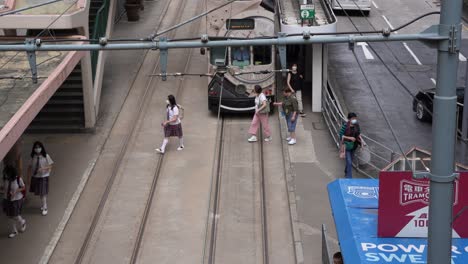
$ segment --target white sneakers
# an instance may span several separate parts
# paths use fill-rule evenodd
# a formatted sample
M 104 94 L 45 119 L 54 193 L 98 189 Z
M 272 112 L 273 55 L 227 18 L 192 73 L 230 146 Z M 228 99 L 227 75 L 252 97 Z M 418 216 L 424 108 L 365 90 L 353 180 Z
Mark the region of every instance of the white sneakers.
M 291 137 L 287 137 L 285 140 L 289 142 L 291 139 Z
M 248 142 L 257 142 L 257 137 L 253 135 L 248 139 Z
M 160 154 L 164 154 L 166 152 L 162 150 L 163 149 L 158 148 L 154 150 Z M 177 151 L 180 151 L 184 149 L 184 148 L 183 144 L 181 147 L 180 145 L 177 149 Z
M 155 151 L 161 154 L 164 154 L 166 152 L 164 151 L 159 148 L 158 148 L 156 149 L 155 150 Z
M 19 231 L 21 232 L 25 232 L 26 228 L 26 220 L 23 220 L 23 222 Z
M 249 139 L 248 137 L 248 142 L 256 142 L 258 141 L 257 137 L 253 135 L 253 137 L 252 135 Z M 272 141 L 272 137 L 270 136 L 271 137 L 267 137 L 263 140 L 266 142 L 268 142 Z
M 26 228 L 26 220 L 23 220 L 23 222 L 21 224 L 20 230 L 18 230 L 22 233 L 25 232 Z M 13 238 L 17 236 L 18 234 L 18 232 L 16 231 L 14 231 L 8 235 L 8 238 Z
M 48 212 L 47 208 L 41 208 L 41 212 L 43 216 L 45 216 L 49 213 Z
M 296 143 L 296 139 L 292 138 L 288 141 L 288 145 L 295 145 Z

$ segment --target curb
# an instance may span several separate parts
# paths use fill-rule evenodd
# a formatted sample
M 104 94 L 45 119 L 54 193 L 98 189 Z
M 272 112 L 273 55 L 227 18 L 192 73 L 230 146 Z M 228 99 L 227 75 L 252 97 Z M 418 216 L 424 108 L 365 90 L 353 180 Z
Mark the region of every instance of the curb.
M 293 233 L 293 238 L 295 254 L 296 263 L 300 264 L 304 263 L 303 245 L 298 223 L 299 219 L 298 217 L 296 199 L 295 186 L 293 182 L 294 178 L 296 175 L 294 169 L 291 164 L 288 146 L 286 142 L 283 138 L 287 133 L 285 121 L 281 116 L 280 112 L 279 110 L 277 115 L 280 123 L 280 135 L 281 139 L 284 162 L 285 181 L 288 194 L 288 201 L 290 212 L 290 218 L 291 226 Z

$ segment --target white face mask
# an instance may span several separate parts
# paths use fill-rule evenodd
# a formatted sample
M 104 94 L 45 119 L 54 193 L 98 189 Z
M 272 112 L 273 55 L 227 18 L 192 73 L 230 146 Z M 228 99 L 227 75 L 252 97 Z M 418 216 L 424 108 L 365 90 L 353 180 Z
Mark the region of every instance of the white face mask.
M 167 98 L 166 103 L 168 105 L 170 105 L 170 102 Z
M 351 119 L 351 124 L 355 125 L 356 123 L 357 125 L 358 121 L 357 119 L 353 119 L 352 121 Z
M 35 153 L 39 154 L 40 152 L 41 154 L 42 148 L 39 147 L 34 149 Z
M 297 71 L 297 67 L 295 66 L 293 66 L 292 69 L 292 71 Z

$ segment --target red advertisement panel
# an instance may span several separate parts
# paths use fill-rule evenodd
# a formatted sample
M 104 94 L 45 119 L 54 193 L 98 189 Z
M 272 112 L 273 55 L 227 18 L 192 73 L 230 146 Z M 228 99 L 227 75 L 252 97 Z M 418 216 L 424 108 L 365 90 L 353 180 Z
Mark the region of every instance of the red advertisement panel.
M 429 180 L 419 180 L 413 179 L 411 172 L 392 172 L 382 171 L 379 177 L 379 198 L 378 221 L 378 237 L 427 237 L 429 198 L 430 187 L 429 186 Z M 459 179 L 455 182 L 454 191 L 453 215 L 458 217 L 454 220 L 453 233 L 453 238 L 468 238 L 468 208 L 463 211 L 464 207 L 468 207 L 468 173 L 460 173 Z

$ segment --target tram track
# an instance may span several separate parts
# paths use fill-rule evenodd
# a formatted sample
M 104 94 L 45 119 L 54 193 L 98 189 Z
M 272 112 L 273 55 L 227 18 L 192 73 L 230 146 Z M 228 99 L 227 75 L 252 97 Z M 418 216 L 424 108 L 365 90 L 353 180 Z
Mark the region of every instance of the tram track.
M 248 122 L 244 122 L 240 119 L 228 119 L 222 116 L 219 120 L 219 129 L 216 153 L 217 157 L 214 166 L 209 213 L 205 241 L 204 264 L 224 263 L 269 263 L 268 223 L 267 218 L 267 193 L 265 181 L 264 142 L 261 134 L 257 143 L 246 143 L 246 149 L 234 147 L 242 144 L 237 140 L 239 128 L 248 126 Z M 248 168 L 249 173 L 245 169 L 236 170 L 241 167 Z M 251 157 L 252 166 L 247 166 Z M 242 159 L 234 152 L 241 153 Z M 237 177 L 241 177 L 241 181 L 236 181 Z M 232 248 L 235 244 L 239 248 Z M 241 251 L 234 253 L 235 249 Z M 230 169 L 231 173 L 224 170 Z M 247 175 L 242 175 L 243 171 Z M 261 236 L 260 240 L 257 235 Z
M 103 216 L 102 213 L 112 191 L 115 180 L 121 169 L 122 164 L 129 151 L 134 144 L 143 123 L 156 88 L 161 80 L 153 75 L 160 69 L 159 60 L 159 52 L 156 57 L 154 65 L 143 92 L 139 99 L 138 107 L 131 122 L 127 126 L 130 130 L 125 136 L 115 160 L 111 175 L 108 180 L 105 189 L 93 218 L 90 226 L 75 262 L 76 263 L 87 263 L 85 258 L 96 231 L 98 225 Z M 147 222 L 148 217 L 152 204 L 161 169 L 164 165 L 164 155 L 157 155 L 156 165 L 153 169 L 154 173 L 143 213 L 130 260 L 130 263 L 136 263 L 138 259 L 138 255 L 142 241 L 144 237 L 144 232 Z M 153 33 L 157 33 L 164 24 L 170 25 L 180 23 L 185 17 L 181 15 L 175 16 L 168 13 L 172 1 L 167 1 L 157 27 Z M 183 69 L 185 72 L 191 62 L 191 50 L 187 50 L 182 56 L 187 59 Z M 180 0 L 176 10 L 184 10 L 189 0 Z M 180 80 L 175 94 L 178 98 L 182 92 L 183 81 Z M 174 30 L 165 35 L 169 38 L 174 38 L 178 30 Z M 193 32 L 198 25 L 199 28 L 199 23 L 192 23 L 190 32 Z M 145 61 L 149 55 L 148 50 L 141 60 Z M 137 72 L 142 72 L 144 63 L 143 62 Z M 201 7 L 202 2 L 200 1 L 196 9 L 197 12 Z M 168 23 L 163 22 L 169 17 L 171 19 Z

